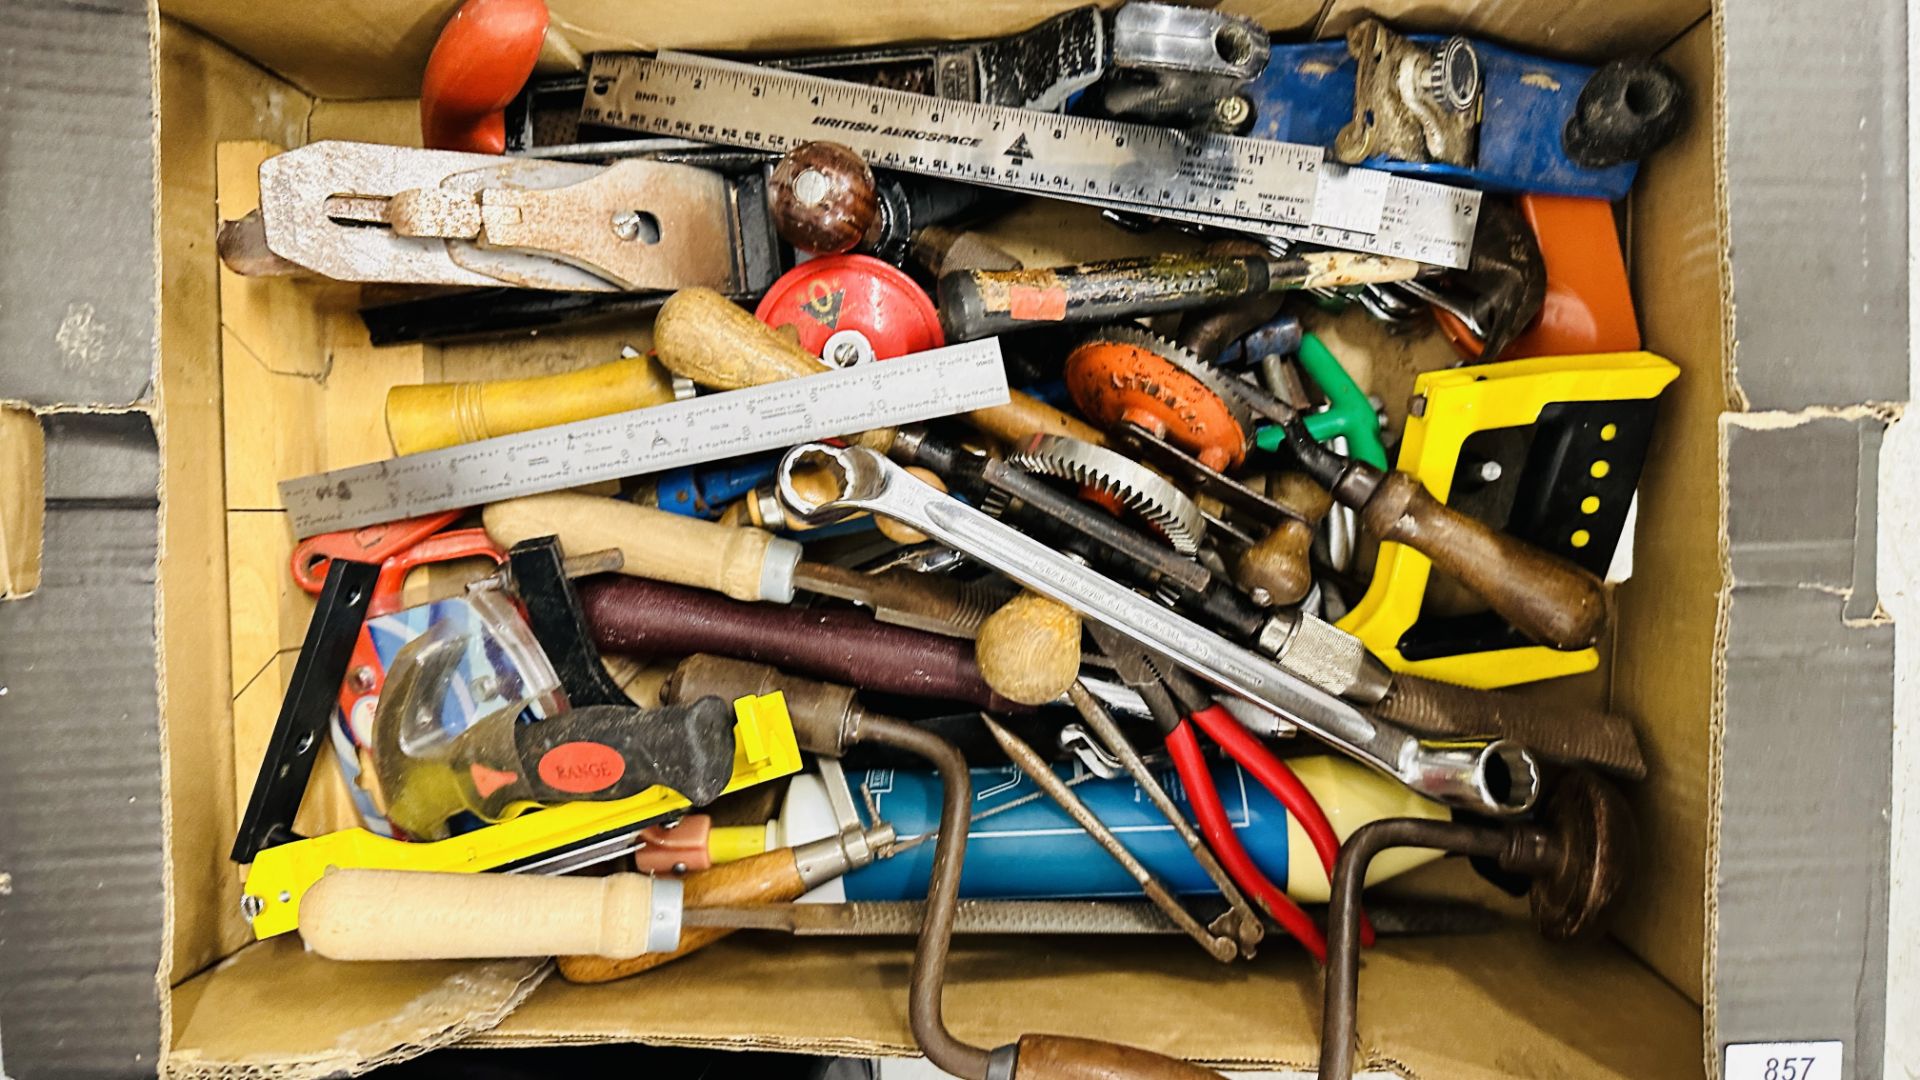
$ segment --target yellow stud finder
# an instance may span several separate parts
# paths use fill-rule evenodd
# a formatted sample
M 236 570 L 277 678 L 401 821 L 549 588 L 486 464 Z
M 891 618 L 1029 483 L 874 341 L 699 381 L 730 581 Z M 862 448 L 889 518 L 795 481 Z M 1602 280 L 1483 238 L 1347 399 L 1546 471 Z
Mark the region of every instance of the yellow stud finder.
M 1649 352 L 1629 352 L 1516 360 L 1429 372 L 1415 381 L 1413 406 L 1404 429 L 1397 467 L 1421 480 L 1435 499 L 1605 576 L 1625 526 L 1652 433 L 1659 394 L 1680 372 L 1674 364 Z M 1337 625 L 1355 635 L 1392 670 L 1476 688 L 1494 688 L 1589 671 L 1599 664 L 1596 649 L 1560 651 L 1531 643 L 1491 611 L 1448 614 L 1425 611 L 1437 594 L 1429 559 L 1400 543 L 1382 543 L 1369 591 Z
M 577 802 L 531 812 L 440 841 L 421 843 L 400 841 L 356 827 L 260 850 L 249 868 L 242 902 L 257 940 L 297 929 L 300 897 L 330 869 L 357 868 L 466 872 L 525 866 L 613 834 L 637 831 L 638 827 L 689 806 L 689 802 L 671 789 L 656 786 L 629 798 L 610 802 Z M 798 772 L 801 761 L 784 697 L 779 693 L 735 699 L 735 760 L 727 793 Z

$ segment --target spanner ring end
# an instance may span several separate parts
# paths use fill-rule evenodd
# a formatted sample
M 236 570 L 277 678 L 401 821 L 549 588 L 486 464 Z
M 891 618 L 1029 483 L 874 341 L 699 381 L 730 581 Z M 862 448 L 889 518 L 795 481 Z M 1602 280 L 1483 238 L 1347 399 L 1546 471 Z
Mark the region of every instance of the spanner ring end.
M 779 502 L 789 514 L 811 525 L 821 525 L 844 519 L 860 511 L 856 508 L 843 505 L 843 500 L 860 497 L 864 489 L 877 489 L 885 482 L 867 459 L 871 452 L 819 443 L 809 443 L 794 447 L 782 458 L 776 473 L 776 493 Z M 796 481 L 796 476 L 806 474 L 815 469 L 827 483 Z
M 1515 741 L 1495 740 L 1419 741 L 1410 775 L 1401 778 L 1416 790 L 1438 800 L 1495 815 L 1519 815 L 1533 808 L 1542 784 L 1541 768 L 1531 751 Z

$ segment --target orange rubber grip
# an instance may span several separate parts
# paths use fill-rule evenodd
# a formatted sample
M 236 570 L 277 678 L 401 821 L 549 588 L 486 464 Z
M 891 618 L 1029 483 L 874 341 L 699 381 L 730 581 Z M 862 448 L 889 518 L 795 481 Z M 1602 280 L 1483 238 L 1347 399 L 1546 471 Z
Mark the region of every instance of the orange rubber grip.
M 506 149 L 504 109 L 528 81 L 539 58 L 550 19 L 545 0 L 466 0 L 443 28 L 431 54 L 421 82 L 421 112 L 423 143 L 427 148 L 501 155 Z

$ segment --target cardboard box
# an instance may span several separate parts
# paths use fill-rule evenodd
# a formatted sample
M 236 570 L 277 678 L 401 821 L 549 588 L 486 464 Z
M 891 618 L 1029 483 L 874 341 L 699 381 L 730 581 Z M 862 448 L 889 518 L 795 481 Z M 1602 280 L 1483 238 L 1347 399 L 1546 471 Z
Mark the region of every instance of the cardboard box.
M 61 460 L 114 472 L 112 447 L 152 440 L 159 454 L 159 515 L 140 505 L 159 552 L 151 622 L 158 637 L 165 895 L 159 977 L 161 1072 L 184 1076 L 350 1074 L 439 1045 L 608 1041 L 887 1054 L 914 1052 L 905 1022 L 908 944 L 741 936 L 644 978 L 598 987 L 567 986 L 535 963 L 347 966 L 308 957 L 292 937 L 254 944 L 237 905 L 243 873 L 224 858 L 312 605 L 284 572 L 292 541 L 273 484 L 284 477 L 386 457 L 380 400 L 397 383 L 563 369 L 603 359 L 644 332 L 596 331 L 472 345 L 371 348 L 345 285 L 235 277 L 214 258 L 213 228 L 250 208 L 252 170 L 273 151 L 328 137 L 415 144 L 417 75 L 452 0 L 344 0 L 308 7 L 209 0 L 169 0 L 154 25 L 157 127 L 158 368 L 150 390 L 136 382 L 119 400 L 151 400 L 150 424 L 69 419 L 49 428 L 46 541 L 110 527 L 57 513 Z M 1755 391 L 1735 374 L 1722 26 L 1705 2 L 1544 0 L 1530 4 L 1377 0 L 1365 6 L 1404 28 L 1482 34 L 1518 47 L 1586 59 L 1654 52 L 1680 72 L 1696 98 L 1687 130 L 1646 163 L 1628 208 L 1629 261 L 1647 348 L 1679 363 L 1642 487 L 1636 578 L 1618 591 L 1616 629 L 1602 675 L 1547 689 L 1602 699 L 1638 720 L 1653 774 L 1632 792 L 1644 833 L 1643 869 L 1611 941 L 1550 947 L 1522 924 L 1489 937 L 1390 940 L 1368 955 L 1361 980 L 1362 1061 L 1417 1077 L 1690 1077 L 1718 1067 L 1716 943 L 1723 880 L 1723 757 L 1732 664 L 1765 664 L 1732 608 L 1744 551 L 1755 581 L 1793 586 L 1795 570 L 1756 560 L 1775 547 L 1742 544 L 1730 524 L 1776 480 L 1741 468 L 1743 447 L 1779 429 L 1805 429 L 1803 461 L 1816 470 L 1830 426 L 1878 431 L 1871 409 L 1770 426 L 1734 418 Z M 958 943 L 946 1006 L 960 1037 L 995 1046 L 1031 1029 L 1115 1039 L 1214 1064 L 1309 1069 L 1316 1057 L 1321 979 L 1303 954 L 1277 943 L 1252 964 L 1222 969 L 1182 942 L 980 941 Z M 743 0 L 676 5 L 554 0 L 555 22 L 579 48 L 762 49 L 974 36 L 1021 29 L 1069 4 L 1056 0 L 967 5 L 764 4 Z M 1363 9 L 1355 0 L 1228 0 L 1282 35 L 1338 34 Z M 1041 210 L 1064 251 L 1093 256 L 1086 214 Z M 85 359 L 115 344 L 86 312 L 72 311 L 65 352 Z M 322 774 L 307 808 L 311 825 L 348 820 Z M 1850 562 L 1789 599 L 1809 601 L 1860 581 Z M 1431 364 L 1444 354 L 1430 341 L 1388 353 L 1388 366 Z M 10 582 L 71 573 L 51 561 L 7 567 Z M 1839 532 L 1795 539 L 1840 552 Z M 1817 1031 L 1762 1029 L 1748 1037 L 1812 1037 Z M 1796 617 L 1844 624 L 1814 604 Z M 61 400 L 52 389 L 20 396 L 41 405 Z M 18 518 L 0 515 L 12 551 Z

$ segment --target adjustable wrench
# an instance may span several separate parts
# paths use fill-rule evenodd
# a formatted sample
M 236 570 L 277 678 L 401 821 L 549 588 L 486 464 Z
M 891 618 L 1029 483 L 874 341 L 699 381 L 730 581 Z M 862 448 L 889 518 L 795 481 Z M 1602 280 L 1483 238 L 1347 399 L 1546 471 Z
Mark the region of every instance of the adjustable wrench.
M 789 511 L 811 522 L 828 522 L 860 510 L 893 518 L 1122 634 L 1229 693 L 1249 699 L 1362 762 L 1379 769 L 1429 798 L 1485 813 L 1516 814 L 1531 808 L 1540 786 L 1540 768 L 1530 751 L 1507 740 L 1465 739 L 1428 742 L 1381 721 L 1258 656 L 926 484 L 878 452 L 864 447 L 837 447 L 815 443 L 796 447 L 783 458 L 777 474 L 778 496 Z M 822 466 L 838 494 L 823 500 L 799 490 L 793 474 Z

